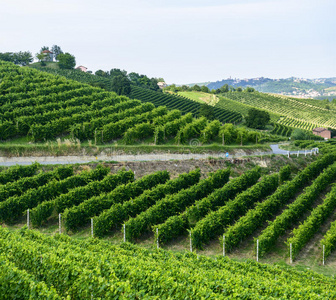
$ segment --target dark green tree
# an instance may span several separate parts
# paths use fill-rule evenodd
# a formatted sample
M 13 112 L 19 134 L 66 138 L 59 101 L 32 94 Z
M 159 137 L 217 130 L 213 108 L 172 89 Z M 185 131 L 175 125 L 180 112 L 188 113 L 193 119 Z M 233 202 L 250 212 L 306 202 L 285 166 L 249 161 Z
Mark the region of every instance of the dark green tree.
M 5 61 L 12 62 L 13 60 L 13 53 L 11 52 L 6 52 L 4 53 L 0 53 L 0 60 Z
M 26 51 L 22 52 L 21 50 L 20 52 L 14 53 L 12 52 L 0 53 L 0 60 L 12 62 L 17 65 L 25 66 L 32 62 L 33 61 L 33 57 L 31 53 L 32 52 Z
M 224 85 L 220 88 L 220 91 L 223 93 L 225 93 L 229 91 L 229 87 L 228 84 L 226 84 Z
M 117 93 L 119 95 L 128 95 L 131 91 L 131 82 L 127 77 L 122 75 L 119 75 L 112 78 L 111 86 L 113 91 Z
M 63 52 L 59 46 L 57 45 L 53 45 L 51 49 L 52 53 L 53 51 L 53 56 L 55 60 L 58 60 L 58 55 L 63 53 Z
M 140 79 L 140 75 L 139 74 L 135 72 L 132 72 L 128 74 L 128 77 L 130 81 L 136 85 L 138 85 L 138 80 Z
M 59 64 L 58 62 L 60 68 L 63 69 L 73 69 L 75 67 L 76 63 L 75 57 L 69 53 L 62 53 L 58 55 Z
M 104 71 L 100 69 L 96 71 L 95 74 L 96 76 L 107 77 L 109 76 L 109 72 L 108 71 Z
M 201 104 L 198 115 L 200 117 L 205 117 L 209 120 L 213 120 L 215 118 L 214 114 L 214 110 L 213 107 L 204 103 L 205 104 Z
M 308 138 L 308 137 L 305 131 L 301 129 L 295 128 L 297 129 L 294 129 L 291 135 L 291 138 L 295 140 L 304 140 Z
M 255 89 L 251 87 L 247 87 L 245 90 L 245 92 L 254 92 L 255 90 Z
M 210 92 L 208 87 L 206 86 L 202 86 L 201 89 L 201 91 L 205 93 L 209 93 Z
M 118 76 L 120 75 L 125 76 L 127 75 L 127 71 L 115 68 L 114 68 L 110 70 L 110 75 L 111 77 Z
M 48 46 L 42 46 L 40 52 L 40 53 L 44 51 L 45 50 L 46 50 L 50 51 Z
M 199 91 L 201 91 L 201 87 L 200 86 L 196 84 L 196 86 L 195 84 L 192 88 L 192 90 L 197 91 L 201 92 Z
M 270 116 L 268 112 L 265 111 L 252 108 L 248 111 L 248 115 L 246 118 L 246 125 L 251 128 L 262 129 L 264 129 L 267 124 L 268 124 L 270 120 Z

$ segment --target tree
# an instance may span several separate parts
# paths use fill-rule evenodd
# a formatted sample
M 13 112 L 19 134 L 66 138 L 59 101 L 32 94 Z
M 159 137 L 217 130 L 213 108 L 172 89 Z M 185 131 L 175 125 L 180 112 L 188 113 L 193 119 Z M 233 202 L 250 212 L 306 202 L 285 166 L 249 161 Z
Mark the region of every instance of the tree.
M 63 52 L 59 46 L 55 45 L 53 45 L 52 48 L 53 56 L 55 60 L 58 60 L 58 56 L 59 54 L 63 54 Z
M 116 76 L 115 75 L 112 79 L 111 86 L 113 91 L 117 93 L 119 95 L 128 95 L 131 91 L 131 83 L 129 79 L 126 76 L 120 75 Z
M 50 51 L 49 50 L 49 47 L 47 46 L 42 46 L 40 52 L 40 53 L 46 50 Z
M 11 52 L 8 52 L 4 53 L 0 53 L 0 60 L 5 61 L 12 62 L 13 58 L 13 53 Z
M 209 88 L 206 86 L 202 86 L 201 89 L 201 91 L 205 93 L 209 93 Z
M 245 92 L 254 92 L 255 90 L 255 89 L 251 87 L 247 87 L 245 90 Z
M 236 91 L 238 92 L 242 92 L 242 88 L 241 87 L 237 87 Z
M 225 93 L 229 91 L 229 87 L 228 84 L 226 84 L 224 85 L 220 88 L 220 91 L 223 93 Z
M 19 51 L 21 52 L 14 53 L 12 52 L 0 53 L 0 60 L 12 62 L 17 65 L 25 66 L 32 62 L 33 61 L 33 57 L 31 53 L 32 52 L 26 51 L 25 52 Z
M 118 76 L 120 75 L 125 76 L 127 75 L 127 71 L 115 68 L 114 68 L 110 70 L 110 75 L 111 77 Z
M 96 76 L 107 77 L 109 76 L 109 72 L 108 71 L 104 71 L 100 69 L 96 71 L 95 74 Z
M 13 56 L 13 62 L 18 65 L 25 66 L 32 62 L 33 61 L 33 57 L 31 53 L 32 52 L 26 51 L 25 52 L 19 51 L 21 52 L 14 53 Z
M 38 53 L 34 56 L 40 61 L 41 65 L 42 66 L 46 66 L 46 64 L 44 60 L 45 57 L 43 53 Z
M 291 138 L 295 140 L 303 140 L 307 139 L 307 135 L 305 131 L 301 129 L 295 128 L 297 129 L 294 129 L 291 135 Z
M 201 106 L 199 110 L 199 114 L 198 112 L 199 117 L 205 117 L 209 120 L 213 120 L 214 118 L 214 111 L 213 107 L 204 103 L 205 104 L 201 104 Z
M 200 92 L 201 91 L 201 87 L 200 86 L 196 84 L 196 86 L 195 84 L 192 88 L 192 90 Z
M 62 53 L 58 55 L 59 65 L 60 68 L 63 69 L 73 69 L 75 67 L 76 63 L 75 57 L 69 53 Z
M 264 129 L 267 124 L 268 124 L 270 120 L 270 116 L 268 112 L 252 108 L 248 111 L 248 115 L 246 118 L 246 125 L 251 128 L 262 129 Z
M 135 84 L 137 85 L 139 78 L 140 80 L 140 76 L 139 74 L 135 72 L 132 72 L 128 74 L 128 76 L 129 80 L 130 80 Z

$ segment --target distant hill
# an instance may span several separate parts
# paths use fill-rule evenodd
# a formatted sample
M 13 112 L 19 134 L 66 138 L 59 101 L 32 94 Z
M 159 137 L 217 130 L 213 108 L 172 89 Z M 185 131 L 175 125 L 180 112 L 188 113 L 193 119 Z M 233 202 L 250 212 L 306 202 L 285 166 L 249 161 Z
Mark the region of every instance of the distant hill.
M 233 87 L 240 87 L 244 88 L 248 86 L 254 88 L 258 91 L 266 93 L 273 93 L 292 96 L 304 98 L 308 98 L 323 97 L 331 99 L 334 97 L 336 100 L 336 78 L 328 78 L 306 79 L 295 78 L 295 77 L 284 79 L 274 79 L 259 77 L 260 78 L 242 79 L 224 79 L 220 81 L 212 82 L 206 86 L 210 89 L 218 89 L 226 84 Z

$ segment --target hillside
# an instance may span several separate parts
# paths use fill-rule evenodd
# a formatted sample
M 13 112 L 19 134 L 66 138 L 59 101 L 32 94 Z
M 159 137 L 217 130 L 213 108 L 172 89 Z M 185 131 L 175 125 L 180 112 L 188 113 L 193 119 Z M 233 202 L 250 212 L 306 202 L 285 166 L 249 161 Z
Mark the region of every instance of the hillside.
M 147 102 L 152 103 L 156 106 L 163 105 L 170 109 L 179 109 L 183 114 L 192 113 L 195 118 L 199 115 L 200 105 L 196 104 L 185 97 L 177 97 L 174 95 L 167 94 L 163 95 L 160 91 L 155 91 L 132 84 L 130 94 L 128 95 L 130 98 L 139 100 L 143 102 Z M 72 80 L 74 80 L 92 85 L 101 87 L 109 91 L 112 91 L 111 78 L 91 74 L 76 70 L 62 70 L 54 67 L 56 63 L 52 63 L 53 68 L 45 67 L 41 68 L 39 64 L 32 64 L 31 67 L 47 72 L 54 75 L 60 75 Z M 220 108 L 215 108 L 215 118 L 224 123 L 231 122 L 239 123 L 242 119 L 240 114 L 236 112 Z
M 83 297 L 88 292 L 103 297 L 119 292 L 113 288 L 117 283 L 136 295 L 166 295 L 167 289 L 160 291 L 153 288 L 150 278 L 154 279 L 153 270 L 164 272 L 160 280 L 179 280 L 181 291 L 177 285 L 171 291 L 172 295 L 210 295 L 216 299 L 226 291 L 225 298 L 231 295 L 232 285 L 242 293 L 268 297 L 285 293 L 295 298 L 300 293 L 307 296 L 317 294 L 333 297 L 335 280 L 307 270 L 307 266 L 328 274 L 333 274 L 335 253 L 332 241 L 335 237 L 335 202 L 336 154 L 320 156 L 279 158 L 267 159 L 267 169 L 256 166 L 258 159 L 225 167 L 227 162 L 213 163 L 213 173 L 204 173 L 197 169 L 170 174 L 166 171 L 156 171 L 149 169 L 140 175 L 120 167 L 116 169 L 113 164 L 76 166 L 46 167 L 36 164 L 29 166 L 8 168 L 0 172 L 0 222 L 4 228 L 0 229 L 1 270 L 2 282 L 7 282 L 4 274 L 14 273 L 22 284 L 29 282 L 38 274 L 39 291 L 62 296 L 69 294 Z M 29 228 L 37 228 L 41 231 L 57 236 L 52 237 L 24 228 L 17 232 L 28 221 Z M 190 279 L 194 283 L 200 281 L 195 289 L 182 288 Z M 282 266 L 267 265 L 254 262 L 257 254 L 260 261 L 270 263 L 279 262 Z M 290 242 L 292 247 L 293 268 L 288 267 Z M 58 276 L 66 276 L 72 274 L 65 285 L 59 282 Z M 322 261 L 322 249 L 320 245 L 325 245 L 325 266 L 319 266 Z M 185 278 L 181 272 L 181 265 L 190 267 Z M 192 268 L 202 269 L 202 276 L 191 271 Z M 274 287 L 269 272 L 274 272 Z M 199 286 L 202 281 L 205 285 L 203 293 Z M 259 289 L 266 281 L 269 288 Z M 205 287 L 216 283 L 217 289 Z M 133 284 L 133 280 L 141 284 L 141 288 Z M 279 280 L 285 280 L 286 284 L 279 285 Z M 256 239 L 260 250 L 256 253 Z M 301 283 L 308 279 L 307 286 Z M 235 285 L 239 276 L 239 287 Z M 248 282 L 246 288 L 241 281 Z M 215 259 L 207 256 L 214 255 Z
M 205 103 L 212 106 L 216 106 L 215 105 L 219 100 L 217 96 L 216 95 L 202 92 L 195 92 L 197 91 L 190 92 L 185 91 L 183 92 L 178 92 L 178 95 L 188 98 L 200 103 Z
M 11 63 L 0 62 L 0 140 L 7 141 L 22 139 L 26 142 L 44 142 L 48 141 L 60 143 L 62 139 L 76 141 L 80 148 L 81 142 L 86 142 L 90 145 L 109 144 L 131 145 L 144 143 L 149 145 L 168 144 L 189 144 L 192 139 L 197 139 L 197 145 L 215 143 L 224 144 L 222 130 L 231 130 L 231 138 L 224 140 L 226 144 L 243 144 L 270 141 L 278 141 L 282 138 L 244 129 L 239 130 L 234 127 L 227 128 L 220 122 L 238 122 L 242 119 L 240 114 L 226 109 L 214 108 L 213 113 L 219 120 L 209 121 L 204 117 L 194 118 L 199 116 L 200 104 L 186 98 L 174 96 L 136 87 L 131 88 L 138 94 L 133 94 L 134 100 L 78 81 L 70 80 L 62 76 L 54 75 L 29 68 L 17 66 Z M 95 80 L 95 76 L 71 70 L 69 74 L 76 74 L 85 81 Z
M 281 124 L 304 129 L 310 130 L 316 127 L 327 127 L 336 128 L 336 105 L 331 103 L 327 105 L 323 102 L 317 100 L 292 98 L 279 95 L 274 95 L 256 92 L 230 92 L 221 94 L 221 99 L 215 106 L 231 109 L 235 107 L 233 103 L 236 103 L 236 110 L 244 114 L 246 110 L 246 106 L 262 109 L 268 111 L 271 115 L 273 120 Z
M 311 130 L 316 127 L 326 127 L 335 128 L 336 112 L 336 104 L 312 99 L 301 99 L 280 95 L 255 92 L 231 92 L 216 94 L 193 91 L 186 91 L 182 92 L 178 92 L 178 94 L 195 101 L 199 103 L 208 103 L 216 108 L 221 108 L 239 113 L 246 117 L 250 108 L 255 108 L 265 110 L 270 114 L 271 121 L 275 123 L 307 130 Z
M 192 101 L 187 97 L 180 96 L 173 94 L 167 93 L 163 93 L 152 91 L 145 89 L 139 87 L 133 86 L 130 98 L 134 99 L 138 99 L 144 102 L 148 102 L 152 103 L 157 106 L 160 105 L 164 105 L 170 109 L 178 109 L 182 111 L 182 113 L 192 113 L 194 117 L 200 116 L 199 115 L 201 107 L 200 103 L 206 103 L 201 101 Z M 214 118 L 224 123 L 237 123 L 241 122 L 242 118 L 241 114 L 230 109 L 218 107 L 219 108 L 214 108 Z
M 237 87 L 251 87 L 255 88 L 259 92 L 280 94 L 299 97 L 304 98 L 312 98 L 324 96 L 333 96 L 336 100 L 336 94 L 334 89 L 336 86 L 336 78 L 329 78 L 307 79 L 292 78 L 284 79 L 274 79 L 259 77 L 260 78 L 244 79 L 224 79 L 220 81 L 210 83 L 206 86 L 211 90 L 214 89 L 218 89 L 226 84 L 230 86 Z
M 119 246 L 113 246 L 106 242 L 90 240 L 76 240 L 63 236 L 48 237 L 29 230 L 22 230 L 18 232 L 9 232 L 5 229 L 1 229 L 0 233 L 1 249 L 1 270 L 0 275 L 3 289 L 2 296 L 7 299 L 14 293 L 21 298 L 26 297 L 37 299 L 64 299 L 69 296 L 73 299 L 111 299 L 124 298 L 141 299 L 145 298 L 206 299 L 217 299 L 240 298 L 245 297 L 249 299 L 270 299 L 287 297 L 299 299 L 303 294 L 306 299 L 318 298 L 329 299 L 336 297 L 335 290 L 335 280 L 309 271 L 301 272 L 279 266 L 268 266 L 249 261 L 245 263 L 236 262 L 222 257 L 209 258 L 192 254 L 180 254 L 164 251 L 148 250 L 125 243 Z M 58 279 L 67 278 L 65 283 Z M 11 284 L 14 279 L 16 283 L 15 287 Z

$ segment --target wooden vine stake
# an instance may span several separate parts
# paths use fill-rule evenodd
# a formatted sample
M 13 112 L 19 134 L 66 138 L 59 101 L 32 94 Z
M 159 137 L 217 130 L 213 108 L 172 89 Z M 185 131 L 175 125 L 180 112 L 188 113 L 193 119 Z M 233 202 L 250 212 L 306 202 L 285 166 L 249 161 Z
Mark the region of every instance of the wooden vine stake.
M 325 245 L 323 245 L 323 265 L 325 265 Z
M 256 260 L 258 263 L 259 259 L 259 240 L 257 240 L 257 245 L 256 256 Z
M 123 242 L 126 242 L 126 227 L 124 223 L 123 226 Z
M 223 257 L 225 257 L 225 235 L 223 235 Z
M 191 230 L 190 233 L 190 252 L 193 252 L 192 243 Z
M 61 234 L 61 215 L 59 212 L 59 234 Z
M 27 226 L 29 230 L 30 227 L 30 222 L 29 209 L 27 211 Z
M 157 249 L 159 249 L 159 237 L 158 228 L 156 228 L 157 244 Z
M 292 243 L 290 243 L 290 264 L 294 263 L 293 262 L 292 257 Z
M 93 239 L 93 218 L 91 218 L 91 236 Z

